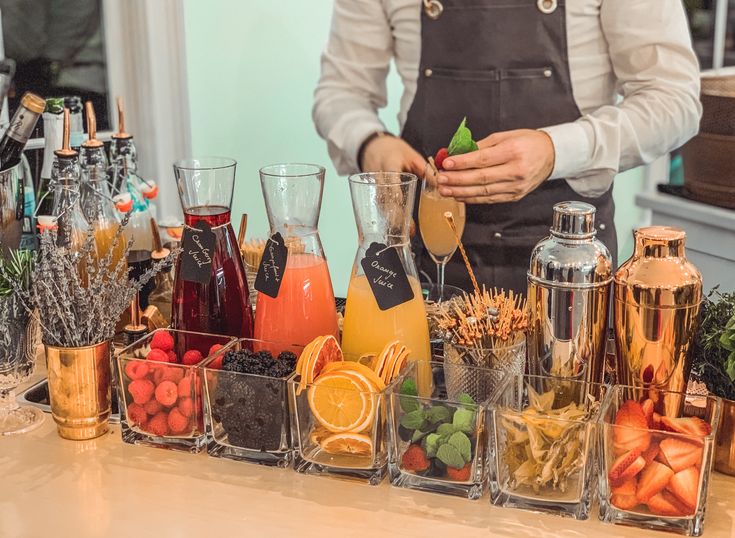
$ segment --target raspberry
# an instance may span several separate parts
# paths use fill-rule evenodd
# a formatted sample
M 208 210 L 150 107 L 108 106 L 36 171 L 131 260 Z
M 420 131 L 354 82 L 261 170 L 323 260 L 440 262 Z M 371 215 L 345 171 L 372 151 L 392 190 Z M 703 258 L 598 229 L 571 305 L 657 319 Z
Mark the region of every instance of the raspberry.
M 178 410 L 183 416 L 187 417 L 191 417 L 194 411 L 193 400 L 188 397 L 184 398 L 181 398 L 178 403 Z
M 148 419 L 148 417 L 144 407 L 136 403 L 132 403 L 128 405 L 126 414 L 128 422 L 132 425 L 144 425 Z
M 137 360 L 129 360 L 125 366 L 125 374 L 132 380 L 145 378 L 149 371 L 149 365 L 143 361 Z
M 185 352 L 182 358 L 182 364 L 187 365 L 195 365 L 202 361 L 203 357 L 201 352 L 197 350 L 190 350 Z
M 449 156 L 447 148 L 442 148 L 438 150 L 438 151 L 434 159 L 435 164 L 438 170 L 442 170 L 443 163 L 445 159 Z
M 471 465 L 469 463 L 460 469 L 458 469 L 448 466 L 446 471 L 447 473 L 447 477 L 451 480 L 461 482 L 465 482 L 469 480 L 471 472 Z
M 163 408 L 159 402 L 155 399 L 150 399 L 144 406 L 145 411 L 148 415 L 153 416 L 160 412 Z
M 180 380 L 177 387 L 177 393 L 179 398 L 191 397 L 192 393 L 192 375 L 187 375 Z
M 151 349 L 146 357 L 147 360 L 157 362 L 169 362 L 169 358 L 167 353 L 161 350 L 157 349 Z
M 128 386 L 128 391 L 136 404 L 144 404 L 150 400 L 155 388 L 152 382 L 147 379 L 135 379 Z
M 424 471 L 430 467 L 431 463 L 422 447 L 416 444 L 411 444 L 404 453 L 401 458 L 401 465 L 405 471 Z
M 155 332 L 151 340 L 150 345 L 151 349 L 158 349 L 162 351 L 167 352 L 173 350 L 174 346 L 174 341 L 173 337 L 169 332 L 164 330 Z
M 178 363 L 178 357 L 174 351 L 169 351 L 167 352 L 168 358 L 168 362 L 171 363 Z
M 149 420 L 146 428 L 146 431 L 158 436 L 163 436 L 168 435 L 169 431 L 167 412 L 160 412 Z
M 166 407 L 172 406 L 177 400 L 177 385 L 171 381 L 163 381 L 155 388 L 155 396 L 157 401 L 162 405 Z
M 221 355 L 217 357 L 210 363 L 209 363 L 208 367 L 214 369 L 218 369 L 218 370 L 222 368 L 222 366 L 224 355 Z
M 153 380 L 156 385 L 158 385 L 163 381 L 171 381 L 176 384 L 184 377 L 184 368 L 175 366 L 170 366 L 166 367 L 163 367 L 155 371 Z
M 214 355 L 216 353 L 221 349 L 223 348 L 223 345 L 219 344 L 215 344 L 211 346 L 208 352 L 208 356 Z
M 173 408 L 168 415 L 168 426 L 170 430 L 173 434 L 180 434 L 184 432 L 187 428 L 189 424 L 189 419 L 180 412 L 177 408 Z

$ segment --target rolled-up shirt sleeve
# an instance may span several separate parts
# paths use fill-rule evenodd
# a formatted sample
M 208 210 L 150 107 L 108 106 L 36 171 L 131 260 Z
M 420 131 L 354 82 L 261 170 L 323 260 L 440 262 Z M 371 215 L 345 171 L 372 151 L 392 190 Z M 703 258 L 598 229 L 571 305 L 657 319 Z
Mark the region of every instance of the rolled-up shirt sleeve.
M 378 110 L 387 104 L 386 78 L 393 53 L 393 41 L 387 17 L 382 2 L 375 0 L 335 0 L 329 40 L 321 58 L 321 75 L 315 93 L 312 116 L 319 135 L 326 140 L 330 156 L 339 174 L 349 174 L 358 171 L 357 154 L 361 143 L 373 132 L 386 130 L 378 116 Z
M 681 0 L 602 0 L 600 20 L 621 99 L 615 104 L 603 106 L 584 115 L 575 122 L 543 128 L 554 141 L 556 160 L 551 179 L 566 178 L 574 189 L 592 196 L 602 195 L 617 173 L 652 161 L 683 144 L 697 133 L 701 114 L 699 66 L 693 51 L 685 14 Z

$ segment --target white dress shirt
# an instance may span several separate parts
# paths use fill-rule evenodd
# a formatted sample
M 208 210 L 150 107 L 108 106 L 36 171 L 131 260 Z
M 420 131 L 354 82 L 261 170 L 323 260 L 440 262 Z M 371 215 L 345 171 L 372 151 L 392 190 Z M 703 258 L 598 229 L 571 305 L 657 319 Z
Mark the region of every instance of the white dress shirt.
M 551 179 L 566 178 L 575 191 L 584 196 L 599 196 L 607 190 L 618 172 L 652 161 L 683 144 L 697 132 L 701 113 L 699 98 L 699 66 L 691 45 L 691 40 L 681 0 L 565 0 L 570 70 L 574 97 L 582 115 L 577 121 L 544 127 L 554 142 L 556 160 Z M 358 172 L 356 157 L 360 144 L 373 132 L 385 130 L 376 112 L 387 104 L 386 78 L 392 58 L 404 85 L 398 120 L 402 129 L 416 91 L 421 42 L 421 0 L 335 0 L 330 36 L 321 61 L 321 76 L 315 94 L 313 118 L 319 133 L 327 142 L 330 155 L 340 175 Z

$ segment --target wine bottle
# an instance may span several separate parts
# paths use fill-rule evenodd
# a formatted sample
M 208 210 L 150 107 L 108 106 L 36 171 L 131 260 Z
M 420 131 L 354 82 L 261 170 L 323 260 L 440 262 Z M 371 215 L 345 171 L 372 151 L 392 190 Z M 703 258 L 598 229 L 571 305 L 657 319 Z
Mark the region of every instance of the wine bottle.
M 0 141 L 0 171 L 6 170 L 16 165 L 20 162 L 22 153 L 29 138 L 40 116 L 43 112 L 45 108 L 45 101 L 40 97 L 32 93 L 28 92 L 23 95 L 18 109 L 14 115 L 5 133 Z
M 83 110 L 82 99 L 77 96 L 67 96 L 63 98 L 63 107 L 69 109 L 70 115 L 70 148 L 78 152 L 84 140 L 84 129 L 82 112 Z
M 63 98 L 54 97 L 46 99 L 45 108 L 43 115 L 44 145 L 43 163 L 40 175 L 38 193 L 38 201 L 39 207 L 37 213 L 41 215 L 50 215 L 54 204 L 54 186 L 50 183 L 55 174 L 55 168 L 59 165 L 53 152 L 62 147 L 63 142 L 64 118 L 64 111 Z

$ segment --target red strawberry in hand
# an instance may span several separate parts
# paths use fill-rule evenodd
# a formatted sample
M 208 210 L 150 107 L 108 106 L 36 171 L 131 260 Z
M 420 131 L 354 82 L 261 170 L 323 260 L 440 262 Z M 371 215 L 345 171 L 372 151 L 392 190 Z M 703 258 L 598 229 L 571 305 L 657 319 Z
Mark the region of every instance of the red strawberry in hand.
M 445 159 L 449 156 L 447 148 L 442 148 L 438 150 L 438 151 L 434 159 L 435 164 L 438 170 L 443 169 L 443 163 Z

